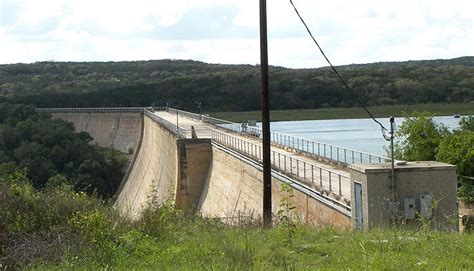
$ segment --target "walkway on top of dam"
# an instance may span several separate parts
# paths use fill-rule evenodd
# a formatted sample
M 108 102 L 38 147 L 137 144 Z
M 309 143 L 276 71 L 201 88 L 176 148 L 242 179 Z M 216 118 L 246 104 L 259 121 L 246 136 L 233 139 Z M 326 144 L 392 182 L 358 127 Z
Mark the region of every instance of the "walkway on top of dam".
M 347 204 L 351 197 L 349 171 L 342 166 L 321 162 L 316 159 L 288 149 L 282 146 L 272 144 L 271 149 L 271 158 L 273 168 L 278 170 L 288 176 L 292 177 L 313 188 L 319 191 L 323 191 L 328 195 L 330 194 L 338 200 Z M 261 162 L 261 141 L 257 136 L 251 134 L 239 133 L 224 129 L 218 125 L 211 124 L 197 119 L 184 116 L 175 112 L 159 111 L 154 111 L 155 115 L 175 125 L 178 124 L 179 128 L 185 130 L 181 133 L 187 138 L 192 138 L 192 127 L 194 128 L 197 138 L 209 138 L 256 160 Z

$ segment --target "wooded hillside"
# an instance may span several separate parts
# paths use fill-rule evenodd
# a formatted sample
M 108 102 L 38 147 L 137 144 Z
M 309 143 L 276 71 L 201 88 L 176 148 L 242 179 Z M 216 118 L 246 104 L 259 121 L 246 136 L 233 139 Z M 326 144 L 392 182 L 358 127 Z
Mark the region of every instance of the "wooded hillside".
M 153 103 L 158 107 L 165 104 L 187 110 L 197 111 L 197 102 L 201 102 L 204 111 L 243 111 L 259 109 L 260 103 L 259 66 L 246 65 L 231 65 L 211 64 L 188 60 L 154 60 L 152 61 L 120 62 L 40 62 L 32 64 L 22 64 L 0 65 L 0 99 L 23 103 L 32 103 L 41 107 L 129 106 L 147 106 Z M 463 57 L 449 60 L 393 62 L 341 66 L 337 68 L 348 81 L 362 101 L 368 105 L 459 102 L 474 102 L 474 57 Z M 319 108 L 324 107 L 350 107 L 356 104 L 328 67 L 315 69 L 289 69 L 281 67 L 270 67 L 271 109 Z

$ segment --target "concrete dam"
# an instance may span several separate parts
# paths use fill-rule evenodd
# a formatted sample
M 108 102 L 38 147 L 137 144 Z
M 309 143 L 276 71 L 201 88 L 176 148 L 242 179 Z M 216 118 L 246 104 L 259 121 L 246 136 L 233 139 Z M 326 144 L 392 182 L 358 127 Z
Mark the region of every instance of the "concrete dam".
M 52 108 L 37 110 L 72 123 L 77 131 L 87 131 L 94 139 L 92 144 L 114 148 L 131 155 L 130 165 L 117 192 L 114 206 L 123 214 L 136 219 L 152 199 L 159 203 L 171 203 L 177 208 L 198 212 L 207 217 L 219 218 L 226 222 L 234 224 L 246 219 L 258 219 L 262 214 L 262 154 L 259 128 L 211 118 L 206 116 L 169 108 L 157 108 L 153 111 L 146 108 Z M 358 228 L 369 228 L 389 224 L 395 212 L 400 217 L 410 220 L 412 211 L 417 217 L 428 202 L 420 201 L 421 197 L 431 199 L 443 199 L 429 215 L 437 218 L 439 224 L 450 229 L 447 221 L 457 215 L 455 167 L 435 162 L 415 162 L 397 166 L 395 170 L 397 178 L 396 199 L 389 199 L 393 190 L 389 186 L 391 172 L 387 162 L 387 158 L 282 134 L 271 132 L 272 148 L 272 209 L 275 214 L 285 206 L 280 205 L 285 199 L 292 208 L 291 216 L 299 221 L 318 226 L 330 226 L 341 229 Z

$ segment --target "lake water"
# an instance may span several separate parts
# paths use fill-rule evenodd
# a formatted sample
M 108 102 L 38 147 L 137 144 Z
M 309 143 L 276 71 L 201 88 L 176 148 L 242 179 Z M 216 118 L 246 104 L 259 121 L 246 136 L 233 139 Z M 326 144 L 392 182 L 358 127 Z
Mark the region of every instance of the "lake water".
M 271 122 L 271 130 L 308 139 L 319 141 L 325 143 L 361 151 L 385 156 L 384 146 L 389 146 L 389 142 L 385 141 L 382 135 L 380 126 L 371 119 L 339 119 L 335 120 L 319 120 Z M 436 123 L 440 123 L 451 129 L 457 128 L 459 120 L 450 116 L 438 116 L 433 118 Z M 388 118 L 378 119 L 388 130 L 390 126 Z M 403 121 L 403 118 L 395 118 L 395 124 L 398 125 Z

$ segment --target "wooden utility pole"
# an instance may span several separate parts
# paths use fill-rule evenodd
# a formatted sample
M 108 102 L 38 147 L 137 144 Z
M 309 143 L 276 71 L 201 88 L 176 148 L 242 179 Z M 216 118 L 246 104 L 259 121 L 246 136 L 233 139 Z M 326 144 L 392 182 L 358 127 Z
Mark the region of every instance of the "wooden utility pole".
M 260 45 L 261 67 L 261 104 L 262 118 L 263 166 L 263 222 L 265 227 L 271 227 L 272 223 L 272 195 L 271 184 L 270 139 L 270 121 L 269 98 L 269 86 L 268 63 L 267 32 L 266 0 L 260 0 Z

